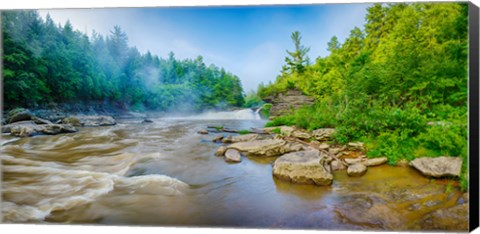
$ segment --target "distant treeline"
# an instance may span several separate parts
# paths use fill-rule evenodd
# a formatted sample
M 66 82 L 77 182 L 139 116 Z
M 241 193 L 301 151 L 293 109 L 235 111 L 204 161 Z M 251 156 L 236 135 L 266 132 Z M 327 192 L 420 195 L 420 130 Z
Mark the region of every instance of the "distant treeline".
M 2 11 L 3 46 L 3 74 L 4 108 L 23 106 L 33 107 L 50 103 L 80 102 L 85 103 L 102 101 L 109 105 L 114 104 L 127 109 L 142 110 L 185 111 L 197 111 L 243 105 L 243 90 L 238 77 L 214 65 L 206 66 L 201 55 L 194 59 L 177 60 L 171 52 L 166 60 L 150 53 L 141 54 L 135 47 L 129 47 L 127 35 L 118 25 L 113 28 L 110 35 L 104 36 L 94 32 L 91 37 L 72 28 L 69 21 L 64 26 L 57 24 L 47 15 L 44 21 L 36 11 Z

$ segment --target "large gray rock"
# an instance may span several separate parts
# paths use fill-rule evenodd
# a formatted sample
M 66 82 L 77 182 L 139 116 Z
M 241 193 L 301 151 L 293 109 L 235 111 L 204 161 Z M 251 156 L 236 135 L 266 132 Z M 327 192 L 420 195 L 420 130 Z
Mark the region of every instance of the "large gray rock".
M 241 142 L 232 144 L 226 147 L 229 149 L 235 149 L 243 153 L 248 156 L 268 157 L 277 156 L 290 152 L 299 151 L 303 149 L 303 145 L 296 143 L 290 143 L 280 139 L 270 139 L 268 140 L 257 140 L 246 142 Z
M 275 160 L 273 167 L 273 175 L 282 180 L 289 181 L 293 183 L 323 185 L 330 185 L 333 180 L 333 176 L 330 172 L 327 157 L 326 155 L 317 150 L 311 150 L 307 151 L 304 151 L 289 153 L 282 156 Z
M 222 142 L 225 143 L 233 143 L 242 142 L 251 141 L 256 139 L 260 136 L 257 134 L 244 134 L 246 135 L 228 136 L 222 139 Z
M 335 133 L 335 129 L 331 128 L 319 128 L 321 129 L 317 129 L 313 131 L 312 130 L 312 134 L 314 138 L 320 141 L 323 141 L 330 140 L 332 135 L 333 134 Z
M 77 127 L 91 127 L 104 126 L 108 126 L 115 125 L 116 121 L 110 116 L 73 116 L 62 119 L 62 123 L 66 124 L 70 124 Z
M 355 163 L 357 164 L 350 165 L 348 166 L 347 171 L 347 175 L 349 176 L 356 177 L 363 176 L 367 171 L 367 167 L 361 163 Z
M 230 162 L 241 162 L 241 156 L 239 152 L 237 150 L 233 149 L 227 149 L 225 153 L 225 161 Z
M 33 115 L 32 114 L 28 109 L 21 108 L 17 108 L 12 110 L 7 114 L 6 119 L 6 123 L 11 123 L 28 120 L 31 120 Z
M 24 122 L 19 122 L 8 125 L 2 127 L 2 131 L 9 131 L 12 136 L 23 137 L 27 137 L 37 135 L 53 135 L 63 133 L 68 133 L 77 132 L 78 130 L 74 127 L 68 124 L 46 124 L 38 125 L 31 121 L 22 121 Z
M 462 164 L 462 159 L 457 157 L 442 156 L 442 157 L 431 158 L 427 157 L 417 158 L 409 163 L 409 165 L 415 168 L 420 171 L 423 175 L 436 178 L 448 176 L 460 177 Z

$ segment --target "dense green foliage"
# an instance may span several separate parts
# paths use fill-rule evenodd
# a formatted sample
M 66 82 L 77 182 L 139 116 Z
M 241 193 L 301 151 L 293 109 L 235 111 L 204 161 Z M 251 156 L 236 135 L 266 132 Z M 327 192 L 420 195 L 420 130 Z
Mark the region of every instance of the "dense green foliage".
M 309 129 L 324 127 L 333 127 L 337 128 L 336 141 L 340 143 L 360 140 L 367 143 L 369 157 L 387 156 L 391 165 L 402 159 L 410 160 L 416 157 L 446 155 L 463 157 L 464 166 L 461 184 L 465 190 L 467 178 L 467 98 L 468 84 L 467 55 L 468 49 L 467 4 L 457 3 L 409 3 L 405 4 L 376 4 L 369 8 L 364 29 L 354 28 L 342 45 L 335 36 L 328 44 L 329 56 L 316 58 L 315 63 L 296 70 L 284 69 L 273 84 L 261 85 L 257 94 L 263 98 L 294 88 L 316 98 L 315 106 L 302 108 L 289 115 L 278 117 L 268 124 L 269 126 L 282 125 L 295 125 Z M 298 48 L 297 42 L 294 38 L 294 45 Z
M 177 60 L 172 52 L 165 60 L 149 53 L 142 54 L 134 47 L 129 47 L 127 35 L 117 25 L 107 37 L 94 33 L 91 38 L 73 29 L 69 21 L 63 26 L 55 24 L 48 15 L 45 20 L 41 19 L 36 11 L 2 11 L 3 46 L 3 67 L 4 103 L 6 108 L 18 106 L 34 106 L 48 103 L 79 102 L 103 102 L 107 104 L 114 104 L 123 108 L 140 110 L 145 109 L 184 111 L 209 109 L 243 105 L 243 92 L 239 78 L 214 65 L 206 66 L 201 56 L 195 59 Z

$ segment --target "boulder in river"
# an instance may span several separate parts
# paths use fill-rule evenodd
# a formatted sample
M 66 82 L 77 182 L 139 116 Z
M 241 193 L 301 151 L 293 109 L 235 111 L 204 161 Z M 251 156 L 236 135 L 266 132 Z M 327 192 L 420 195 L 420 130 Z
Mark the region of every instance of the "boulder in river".
M 91 127 L 104 126 L 108 126 L 115 125 L 116 121 L 110 116 L 73 116 L 62 119 L 62 123 L 65 124 L 70 124 L 76 127 Z
M 267 127 L 263 129 L 265 132 L 270 134 L 275 133 L 284 135 L 289 136 L 291 135 L 294 130 L 295 132 L 295 128 L 290 126 L 276 126 L 274 127 Z
M 364 164 L 360 163 L 355 163 L 357 164 L 349 165 L 347 169 L 347 174 L 348 176 L 357 177 L 362 176 L 367 172 L 367 168 Z
M 257 140 L 245 142 L 240 142 L 232 144 L 226 147 L 229 149 L 235 149 L 246 154 L 248 156 L 268 157 L 277 156 L 287 153 L 297 151 L 303 150 L 303 146 L 298 143 L 290 143 L 280 139 L 269 139 L 267 140 Z
M 196 133 L 201 134 L 203 134 L 204 135 L 209 133 L 209 131 L 205 129 L 201 129 L 203 130 L 200 130 Z
M 36 124 L 32 121 L 22 121 L 6 125 L 2 127 L 2 132 L 6 133 L 10 132 L 12 136 L 22 137 L 26 137 L 45 134 L 48 135 L 53 135 L 62 133 L 66 133 L 77 132 L 78 130 L 74 127 L 68 124 L 44 124 L 40 125 Z
M 251 141 L 256 139 L 260 136 L 257 134 L 244 134 L 246 135 L 228 136 L 222 139 L 222 142 L 225 143 L 233 143 L 242 142 Z
M 462 164 L 462 159 L 457 157 L 441 156 L 443 157 L 439 157 L 433 158 L 427 157 L 417 158 L 409 163 L 409 165 L 415 168 L 420 171 L 423 175 L 436 178 L 448 176 L 460 177 Z
M 225 153 L 225 161 L 230 162 L 241 162 L 241 157 L 240 152 L 234 149 L 227 149 Z
M 33 115 L 32 114 L 28 109 L 20 108 L 16 108 L 8 112 L 8 113 L 6 117 L 6 123 L 11 123 L 28 120 L 31 120 Z
M 326 154 L 324 154 L 317 150 L 311 150 L 307 151 L 304 151 L 289 153 L 282 156 L 275 160 L 273 167 L 273 175 L 279 179 L 289 181 L 293 183 L 323 185 L 330 185 L 333 180 L 333 176 L 330 172 Z

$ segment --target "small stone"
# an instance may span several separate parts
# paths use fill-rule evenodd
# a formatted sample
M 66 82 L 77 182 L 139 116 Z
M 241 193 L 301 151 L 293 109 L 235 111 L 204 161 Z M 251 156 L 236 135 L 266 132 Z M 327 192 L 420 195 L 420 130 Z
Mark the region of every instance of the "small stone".
M 196 133 L 200 134 L 204 134 L 202 135 L 208 134 L 208 130 L 204 129 L 200 130 Z
M 228 149 L 224 146 L 221 146 L 220 149 L 219 147 L 215 153 L 216 156 L 223 156 L 227 150 Z
M 221 142 L 224 137 L 225 136 L 222 135 L 214 137 L 212 141 L 215 142 Z
M 240 152 L 234 149 L 227 149 L 225 153 L 225 161 L 230 162 L 241 162 L 241 157 Z
M 389 160 L 385 157 L 378 157 L 380 158 L 376 158 L 368 159 L 364 164 L 367 166 L 376 166 L 381 165 L 387 162 Z
M 348 176 L 357 177 L 363 176 L 367 171 L 368 170 L 366 166 L 360 163 L 358 163 L 348 166 L 347 170 L 347 174 Z
M 360 158 L 346 158 L 344 159 L 347 164 L 351 165 L 355 164 L 363 162 L 362 161 L 362 159 Z
M 331 170 L 334 171 L 345 170 L 346 168 L 346 166 L 339 160 L 333 160 L 331 163 Z

